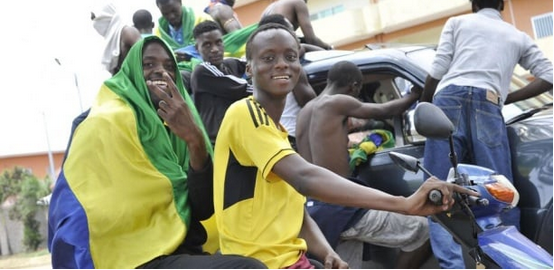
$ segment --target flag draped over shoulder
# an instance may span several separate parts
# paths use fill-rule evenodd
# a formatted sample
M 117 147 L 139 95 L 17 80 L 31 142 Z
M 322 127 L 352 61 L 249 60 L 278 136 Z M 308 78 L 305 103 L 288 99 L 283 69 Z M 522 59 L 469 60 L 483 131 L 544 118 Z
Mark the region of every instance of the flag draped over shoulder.
M 194 40 L 193 36 L 192 31 L 196 24 L 200 23 L 202 21 L 206 20 L 206 17 L 196 16 L 194 11 L 190 7 L 182 6 L 182 16 L 181 18 L 182 22 L 181 27 L 183 34 L 183 40 L 184 44 L 180 44 L 171 37 L 169 33 L 169 23 L 163 16 L 158 19 L 159 26 L 156 34 L 169 44 L 173 51 L 183 47 L 194 44 Z
M 254 24 L 247 26 L 227 34 L 223 36 L 223 41 L 225 48 L 225 57 L 231 57 L 242 58 L 245 54 L 245 46 L 248 39 L 252 32 L 258 27 L 258 23 L 254 23 Z
M 142 70 L 142 51 L 145 43 L 158 37 L 149 35 L 132 47 L 119 72 L 102 85 L 88 116 L 77 128 L 72 138 L 71 146 L 54 190 L 49 211 L 49 247 L 52 254 L 52 264 L 54 268 L 134 268 L 156 257 L 172 253 L 183 241 L 187 233 L 191 214 L 187 200 L 188 196 L 187 175 L 189 156 L 185 142 L 167 130 L 152 104 Z M 210 142 L 192 101 L 184 89 L 181 76 L 176 75 L 176 85 L 193 113 L 196 122 L 203 130 L 205 141 Z M 211 144 L 205 145 L 212 156 Z

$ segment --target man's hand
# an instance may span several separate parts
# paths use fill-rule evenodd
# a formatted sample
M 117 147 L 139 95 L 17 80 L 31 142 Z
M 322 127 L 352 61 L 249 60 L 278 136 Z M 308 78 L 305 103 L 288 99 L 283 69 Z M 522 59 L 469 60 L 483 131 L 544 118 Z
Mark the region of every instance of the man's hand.
M 331 253 L 330 253 L 325 256 L 324 267 L 327 269 L 348 269 L 349 267 L 348 263 L 342 260 L 337 253 L 333 252 Z
M 147 83 L 148 88 L 160 99 L 157 112 L 160 117 L 173 133 L 186 142 L 191 153 L 190 165 L 195 169 L 199 171 L 203 167 L 208 155 L 206 149 L 206 143 L 202 131 L 195 121 L 191 110 L 178 90 L 173 80 L 167 72 L 163 72 L 163 78 L 167 83 L 167 92 L 163 90 L 149 81 Z
M 423 88 L 416 85 L 413 85 L 411 88 L 410 92 L 418 96 L 419 97 L 420 97 L 423 91 Z
M 480 194 L 474 191 L 465 188 L 455 184 L 439 180 L 435 177 L 431 177 L 426 180 L 414 194 L 407 198 L 407 204 L 409 207 L 407 214 L 414 215 L 427 216 L 448 210 L 455 202 L 452 196 L 455 192 L 462 193 L 474 196 L 480 196 Z M 429 201 L 428 196 L 431 190 L 438 190 L 443 194 L 442 205 L 436 205 Z

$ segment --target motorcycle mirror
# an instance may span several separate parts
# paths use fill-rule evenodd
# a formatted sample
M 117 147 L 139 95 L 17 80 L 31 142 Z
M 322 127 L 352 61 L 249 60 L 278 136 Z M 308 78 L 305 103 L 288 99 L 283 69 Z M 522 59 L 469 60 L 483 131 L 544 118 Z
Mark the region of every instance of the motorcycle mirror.
M 405 170 L 410 172 L 417 173 L 419 169 L 418 163 L 419 165 L 419 160 L 411 156 L 391 151 L 390 153 L 389 151 L 389 156 L 393 161 L 393 162 L 401 167 Z
M 431 103 L 425 102 L 420 102 L 416 107 L 414 113 L 414 123 L 416 131 L 421 135 L 428 138 L 437 139 L 444 139 L 449 137 L 453 133 L 454 127 L 452 123 L 440 108 L 435 105 Z

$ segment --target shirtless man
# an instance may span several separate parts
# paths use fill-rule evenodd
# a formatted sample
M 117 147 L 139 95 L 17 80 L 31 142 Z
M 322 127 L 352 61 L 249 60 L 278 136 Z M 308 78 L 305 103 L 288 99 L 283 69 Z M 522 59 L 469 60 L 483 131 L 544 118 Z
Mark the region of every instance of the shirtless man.
M 210 4 L 203 10 L 207 13 L 218 23 L 223 31 L 224 35 L 242 28 L 242 26 L 235 13 L 233 9 L 234 3 L 235 5 L 235 0 L 210 0 Z
M 304 36 L 304 42 L 310 44 L 315 45 L 327 50 L 333 49 L 332 47 L 318 38 L 315 34 L 310 19 L 307 4 L 307 0 L 279 0 L 272 3 L 266 8 L 262 14 L 262 17 L 273 14 L 282 14 L 292 25 L 295 32 L 300 27 Z
M 422 89 L 413 87 L 411 93 L 399 99 L 380 104 L 374 103 L 363 103 L 357 99 L 362 86 L 362 73 L 356 65 L 347 61 L 342 61 L 335 64 L 329 71 L 326 87 L 320 95 L 306 104 L 300 111 L 298 115 L 296 130 L 297 147 L 301 156 L 313 164 L 326 168 L 338 174 L 355 182 L 360 181 L 351 178 L 351 171 L 349 166 L 348 139 L 348 120 L 350 116 L 362 119 L 381 119 L 400 114 L 410 107 L 420 96 Z M 348 208 L 341 206 L 318 201 L 308 198 L 307 208 L 312 218 L 316 221 L 330 243 L 335 246 L 340 240 L 354 240 L 394 248 L 402 248 L 396 265 L 400 268 L 419 268 L 424 261 L 430 251 L 427 221 L 422 217 L 411 216 L 385 211 Z M 383 226 L 376 226 L 376 224 L 387 224 Z
M 402 113 L 419 98 L 422 88 L 413 88 L 414 92 L 396 100 L 381 104 L 375 103 L 364 103 L 356 99 L 362 87 L 362 75 L 358 67 L 349 62 L 343 61 L 334 65 L 329 72 L 327 85 L 320 95 L 306 105 L 298 115 L 296 132 L 299 152 L 304 158 L 313 163 L 327 168 L 344 177 L 351 176 L 348 158 L 348 131 L 347 118 L 352 117 L 363 119 L 382 119 Z

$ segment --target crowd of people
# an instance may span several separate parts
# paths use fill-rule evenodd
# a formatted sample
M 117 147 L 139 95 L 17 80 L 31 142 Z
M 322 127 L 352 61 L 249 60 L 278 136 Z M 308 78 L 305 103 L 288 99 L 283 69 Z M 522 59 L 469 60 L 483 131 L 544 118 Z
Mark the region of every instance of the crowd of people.
M 494 114 L 500 102 L 514 102 L 552 89 L 552 65 L 527 37 L 504 47 L 499 37 L 496 45 L 480 44 L 473 29 L 478 29 L 486 35 L 521 35 L 499 18 L 503 0 L 473 0 L 474 14 L 455 17 L 447 22 L 438 49 L 438 55 L 424 88 L 413 86 L 405 97 L 382 104 L 361 102 L 357 99 L 363 83 L 360 69 L 351 62 L 338 62 L 329 70 L 326 89 L 317 97 L 301 65 L 305 51 L 334 49 L 315 35 L 305 0 L 277 0 L 269 5 L 255 24 L 243 26 L 233 10 L 234 0 L 212 0 L 201 14 L 177 0 L 155 0 L 162 16 L 155 22 L 147 9 L 136 10 L 132 25 L 125 25 L 112 4 L 91 12 L 93 27 L 107 40 L 102 62 L 112 76 L 101 84 L 94 105 L 74 120 L 64 162 L 53 192 L 49 212 L 48 244 L 54 268 L 346 268 L 350 265 L 335 250 L 338 241 L 350 239 L 400 249 L 398 268 L 418 268 L 429 249 L 429 239 L 442 267 L 460 267 L 453 258 L 460 254 L 452 243 L 439 247 L 436 238 L 441 232 L 434 231 L 425 217 L 450 209 L 454 193 L 479 194 L 431 176 L 409 197 L 394 196 L 366 186 L 352 175 L 347 158 L 348 118 L 378 119 L 401 114 L 420 99 L 448 105 L 449 97 L 475 91 L 477 97 L 489 98 L 487 91 L 501 91 L 518 61 L 539 79 L 526 88 L 511 94 L 498 92 Z M 513 58 L 497 71 L 498 66 L 481 60 L 493 55 L 500 57 L 507 53 Z M 444 194 L 442 205 L 429 203 L 426 196 L 434 188 Z M 426 155 L 446 151 L 439 141 L 426 146 Z M 465 79 L 465 67 L 480 64 L 485 66 Z M 216 238 L 217 251 L 205 250 L 206 240 Z M 465 117 L 471 117 L 473 108 L 470 102 L 461 106 Z M 445 180 L 439 163 L 431 172 Z M 473 42 L 471 51 L 458 49 L 469 41 Z M 474 136 L 459 128 L 457 137 Z M 468 57 L 453 57 L 458 50 L 468 53 Z M 505 152 L 487 155 L 502 164 L 497 158 Z M 304 37 L 298 37 L 295 32 L 300 27 Z M 498 79 L 487 74 L 503 74 Z M 204 222 L 214 219 L 211 227 Z

